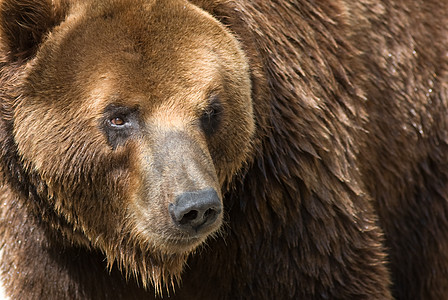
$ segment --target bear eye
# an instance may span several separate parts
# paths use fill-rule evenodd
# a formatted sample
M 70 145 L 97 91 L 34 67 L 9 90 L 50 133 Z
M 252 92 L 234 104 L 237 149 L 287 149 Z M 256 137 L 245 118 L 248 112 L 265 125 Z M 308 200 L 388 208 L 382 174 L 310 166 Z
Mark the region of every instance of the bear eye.
M 121 126 L 125 125 L 125 120 L 124 122 L 123 118 L 119 117 L 115 117 L 111 119 L 110 122 L 113 126 Z
M 100 125 L 101 128 L 106 137 L 109 144 L 114 149 L 117 147 L 125 144 L 127 140 L 137 137 L 140 131 L 139 109 L 135 108 L 111 104 L 105 108 L 104 112 L 104 116 L 103 120 Z
M 200 120 L 201 124 L 201 126 L 206 135 L 210 136 L 214 134 L 218 129 L 221 121 L 222 109 L 219 99 L 215 95 L 211 100 L 209 104 L 203 112 Z

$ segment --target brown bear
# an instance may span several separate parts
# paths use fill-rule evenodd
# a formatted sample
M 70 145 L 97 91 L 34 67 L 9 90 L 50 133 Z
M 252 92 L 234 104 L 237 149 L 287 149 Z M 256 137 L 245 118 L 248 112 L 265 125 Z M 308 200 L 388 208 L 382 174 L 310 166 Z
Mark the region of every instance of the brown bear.
M 392 299 L 446 299 L 448 288 L 448 1 L 326 0 L 84 0 L 0 0 L 0 218 L 1 278 L 7 295 L 14 299 L 148 299 L 168 297 L 172 299 Z

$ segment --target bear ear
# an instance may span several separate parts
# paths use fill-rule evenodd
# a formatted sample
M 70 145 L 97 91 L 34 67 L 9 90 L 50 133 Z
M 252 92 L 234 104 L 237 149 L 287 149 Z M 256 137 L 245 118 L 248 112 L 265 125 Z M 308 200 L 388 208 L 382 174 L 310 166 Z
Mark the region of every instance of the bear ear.
M 29 59 L 35 54 L 39 45 L 47 33 L 55 26 L 62 22 L 64 17 L 67 5 L 54 0 L 0 0 L 0 50 L 5 58 L 10 62 Z

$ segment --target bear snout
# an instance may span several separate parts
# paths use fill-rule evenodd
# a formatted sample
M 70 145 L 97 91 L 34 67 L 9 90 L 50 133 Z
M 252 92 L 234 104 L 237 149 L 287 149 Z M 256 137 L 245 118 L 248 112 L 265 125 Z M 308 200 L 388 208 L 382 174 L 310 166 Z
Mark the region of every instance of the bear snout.
M 185 192 L 177 196 L 174 203 L 169 203 L 169 212 L 174 223 L 178 228 L 184 232 L 194 236 L 208 232 L 220 226 L 223 210 L 221 201 L 215 189 L 211 188 L 207 188 L 197 191 L 189 192 Z

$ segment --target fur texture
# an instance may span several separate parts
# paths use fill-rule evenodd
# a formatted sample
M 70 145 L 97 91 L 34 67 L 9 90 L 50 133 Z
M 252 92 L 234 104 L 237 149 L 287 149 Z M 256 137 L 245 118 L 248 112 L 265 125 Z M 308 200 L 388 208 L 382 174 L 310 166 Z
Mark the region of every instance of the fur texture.
M 38 1 L 1 0 L 0 5 L 0 137 L 2 192 L 0 202 L 0 234 L 4 255 L 0 265 L 7 294 L 16 299 L 138 299 L 168 296 L 175 299 L 396 299 L 444 299 L 448 293 L 448 201 L 447 45 L 448 5 L 439 1 L 284 1 L 182 0 Z M 172 223 L 167 207 L 179 193 L 209 188 L 217 190 L 225 208 L 224 220 L 203 234 L 192 237 L 181 234 Z M 108 122 L 117 117 L 128 119 L 129 128 L 118 133 Z

